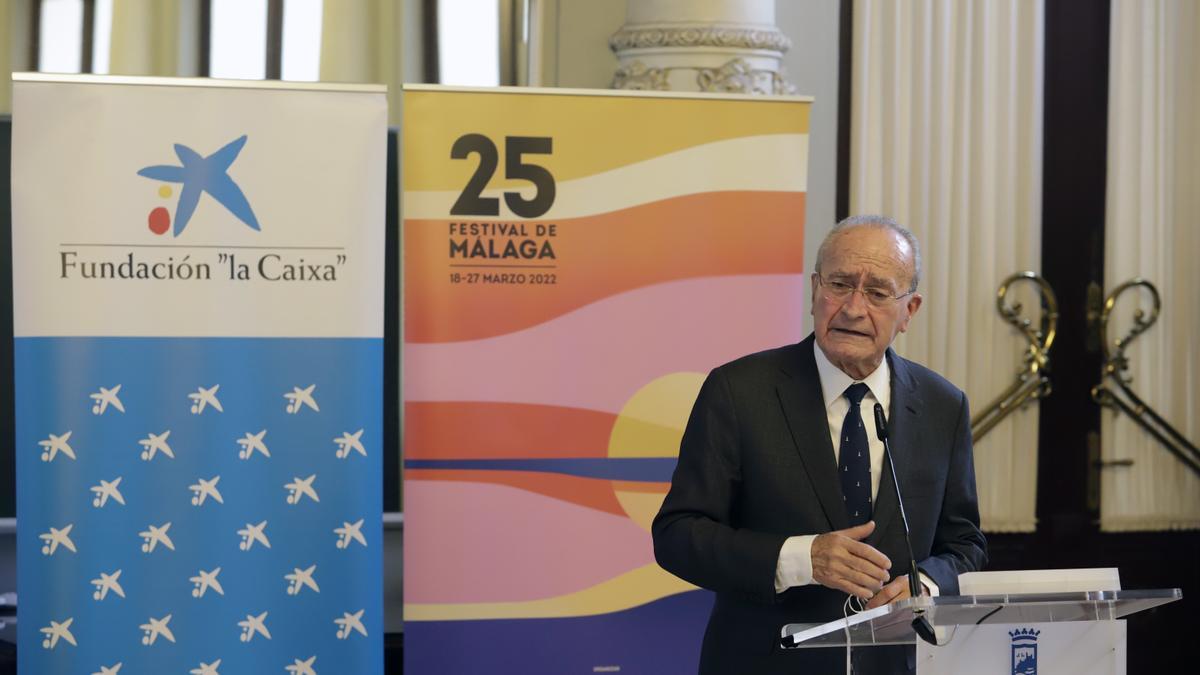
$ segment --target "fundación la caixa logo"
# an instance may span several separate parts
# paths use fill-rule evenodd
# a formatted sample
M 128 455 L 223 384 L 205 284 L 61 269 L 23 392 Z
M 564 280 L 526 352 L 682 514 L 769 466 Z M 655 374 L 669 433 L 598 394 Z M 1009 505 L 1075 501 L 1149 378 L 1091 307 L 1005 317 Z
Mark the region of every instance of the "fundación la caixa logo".
M 229 169 L 247 142 L 248 136 L 243 135 L 206 157 L 179 142 L 173 146 L 181 165 L 151 165 L 138 171 L 137 175 L 166 183 L 181 184 L 174 216 L 173 236 L 177 237 L 183 232 L 195 211 L 203 193 L 207 193 L 233 215 L 253 230 L 260 231 L 260 226 L 244 193 L 229 175 Z M 148 228 L 156 235 L 164 235 L 172 226 L 172 216 L 165 207 L 158 206 L 148 214 Z M 171 185 L 161 185 L 158 190 L 159 197 L 169 199 L 173 193 Z

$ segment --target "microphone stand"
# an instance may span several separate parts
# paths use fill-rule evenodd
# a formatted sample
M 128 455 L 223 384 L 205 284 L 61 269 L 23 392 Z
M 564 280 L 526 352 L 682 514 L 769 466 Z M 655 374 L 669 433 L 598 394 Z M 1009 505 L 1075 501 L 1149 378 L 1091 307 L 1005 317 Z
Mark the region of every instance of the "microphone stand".
M 899 485 L 895 466 L 888 438 L 887 424 L 881 404 L 877 402 L 874 407 L 874 414 L 878 439 L 882 441 L 896 492 L 898 505 L 902 521 L 905 541 L 910 562 L 910 570 L 908 574 L 909 587 L 911 597 L 916 598 L 923 594 L 911 542 L 910 532 Z M 912 627 L 919 637 L 927 643 L 937 646 L 936 634 L 928 619 L 924 614 L 924 609 L 913 609 L 915 617 L 912 623 Z

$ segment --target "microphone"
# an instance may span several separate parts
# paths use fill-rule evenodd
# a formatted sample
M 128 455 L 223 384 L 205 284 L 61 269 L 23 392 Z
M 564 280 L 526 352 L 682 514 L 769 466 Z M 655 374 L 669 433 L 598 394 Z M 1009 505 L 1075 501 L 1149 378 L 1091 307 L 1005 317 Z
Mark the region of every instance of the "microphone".
M 889 444 L 887 425 L 882 405 L 876 401 L 874 408 L 874 414 L 877 436 L 884 446 L 884 453 L 887 459 L 896 492 L 897 500 L 903 526 L 904 537 L 910 562 L 910 571 L 908 575 L 910 594 L 914 599 L 922 594 L 918 571 L 912 548 L 910 531 L 902 498 L 893 457 Z M 919 637 L 928 643 L 937 646 L 937 638 L 932 626 L 924 615 L 924 610 L 914 610 L 915 617 L 911 625 Z

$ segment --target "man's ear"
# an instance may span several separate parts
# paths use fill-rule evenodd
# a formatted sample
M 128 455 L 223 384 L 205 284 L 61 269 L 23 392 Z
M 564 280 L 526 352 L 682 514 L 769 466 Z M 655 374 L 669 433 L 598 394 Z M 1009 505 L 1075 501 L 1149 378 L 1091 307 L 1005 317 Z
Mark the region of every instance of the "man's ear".
M 919 293 L 913 293 L 909 298 L 906 303 L 907 316 L 901 322 L 899 328 L 899 332 L 906 332 L 909 321 L 916 315 L 922 304 L 923 298 Z

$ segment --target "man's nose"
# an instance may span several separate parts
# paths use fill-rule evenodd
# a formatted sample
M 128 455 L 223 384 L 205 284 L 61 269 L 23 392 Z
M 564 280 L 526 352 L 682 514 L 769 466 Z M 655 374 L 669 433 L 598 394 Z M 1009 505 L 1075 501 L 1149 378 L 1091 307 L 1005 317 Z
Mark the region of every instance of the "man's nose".
M 867 314 L 867 303 L 864 292 L 859 289 L 855 289 L 844 301 L 842 305 L 841 311 L 847 315 L 853 317 L 861 316 Z

